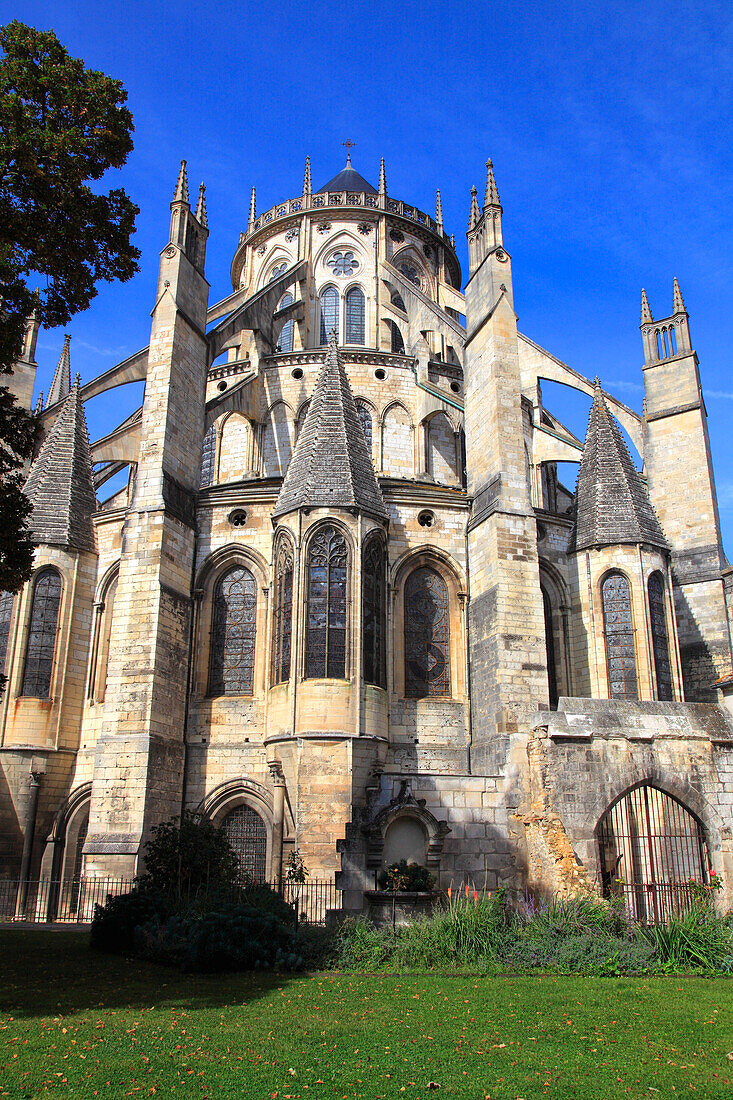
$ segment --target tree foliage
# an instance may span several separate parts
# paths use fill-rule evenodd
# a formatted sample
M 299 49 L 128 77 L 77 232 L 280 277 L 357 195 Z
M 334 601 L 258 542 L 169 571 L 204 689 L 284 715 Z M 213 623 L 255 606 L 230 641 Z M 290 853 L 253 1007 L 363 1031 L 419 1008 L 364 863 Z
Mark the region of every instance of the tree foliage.
M 33 309 L 41 324 L 49 328 L 66 324 L 73 315 L 86 308 L 95 295 L 98 281 L 128 280 L 137 270 L 138 250 L 129 242 L 138 210 L 121 188 L 102 193 L 89 187 L 110 168 L 123 166 L 132 148 L 132 117 L 125 105 L 127 94 L 121 83 L 71 57 L 52 31 L 42 32 L 15 21 L 0 29 L 0 297 L 0 373 L 8 373 L 22 351 L 26 321 Z M 16 406 L 6 387 L 0 389 L 0 589 L 15 590 L 30 574 L 33 547 L 26 528 L 30 507 L 21 493 L 23 462 L 32 454 L 36 432 L 35 422 Z

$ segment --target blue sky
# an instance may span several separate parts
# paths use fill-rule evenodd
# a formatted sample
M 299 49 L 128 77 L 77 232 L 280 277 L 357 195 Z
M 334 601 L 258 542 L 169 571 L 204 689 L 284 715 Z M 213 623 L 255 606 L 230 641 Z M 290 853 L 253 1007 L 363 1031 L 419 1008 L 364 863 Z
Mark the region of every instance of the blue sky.
M 505 243 L 512 256 L 516 307 L 523 332 L 639 410 L 641 403 L 640 289 L 645 286 L 655 317 L 671 312 L 673 275 L 679 278 L 701 367 L 726 542 L 733 555 L 733 457 L 728 439 L 733 405 L 731 285 L 732 192 L 733 10 L 729 3 L 435 3 L 317 3 L 309 4 L 148 2 L 21 2 L 4 14 L 56 32 L 72 54 L 124 81 L 135 121 L 135 149 L 124 169 L 110 177 L 110 185 L 123 185 L 141 209 L 136 240 L 142 252 L 141 271 L 131 283 L 102 287 L 89 312 L 72 320 L 72 367 L 87 380 L 147 343 L 159 251 L 167 240 L 168 207 L 180 157 L 188 159 L 192 186 L 206 180 L 210 228 L 207 268 L 213 302 L 229 292 L 228 267 L 241 230 L 246 227 L 250 187 L 257 187 L 258 211 L 301 191 L 304 156 L 311 155 L 315 187 L 329 179 L 344 163 L 343 140 L 354 140 L 353 166 L 376 184 L 380 155 L 386 160 L 389 193 L 433 212 L 436 186 L 441 188 L 446 229 L 455 233 L 466 276 L 466 228 L 471 183 L 482 189 L 485 158 L 492 156 L 504 210 Z M 91 435 L 100 436 L 139 403 L 139 385 L 95 399 L 86 406 Z M 46 390 L 64 338 L 60 329 L 40 335 L 38 387 Z M 553 388 L 554 410 L 582 435 L 587 417 L 587 400 Z

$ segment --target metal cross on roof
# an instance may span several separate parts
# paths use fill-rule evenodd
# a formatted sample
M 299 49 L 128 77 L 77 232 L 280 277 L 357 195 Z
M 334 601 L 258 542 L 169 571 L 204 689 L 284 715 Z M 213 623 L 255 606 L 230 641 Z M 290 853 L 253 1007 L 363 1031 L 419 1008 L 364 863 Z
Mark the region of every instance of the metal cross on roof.
M 341 144 L 346 147 L 350 155 L 350 149 L 354 147 L 356 143 L 355 143 L 349 139 L 348 139 Z

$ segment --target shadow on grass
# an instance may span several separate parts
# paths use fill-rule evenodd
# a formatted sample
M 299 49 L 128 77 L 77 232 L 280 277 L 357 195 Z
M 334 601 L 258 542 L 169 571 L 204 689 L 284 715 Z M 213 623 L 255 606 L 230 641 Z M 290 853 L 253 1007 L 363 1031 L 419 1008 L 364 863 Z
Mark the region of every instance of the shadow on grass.
M 0 1010 L 17 1018 L 66 1015 L 92 1008 L 103 1009 L 173 1005 L 195 1009 L 249 1003 L 267 995 L 272 990 L 284 987 L 292 979 L 290 974 L 245 972 L 230 974 L 182 974 L 174 969 L 92 950 L 87 930 L 35 930 L 0 931 Z

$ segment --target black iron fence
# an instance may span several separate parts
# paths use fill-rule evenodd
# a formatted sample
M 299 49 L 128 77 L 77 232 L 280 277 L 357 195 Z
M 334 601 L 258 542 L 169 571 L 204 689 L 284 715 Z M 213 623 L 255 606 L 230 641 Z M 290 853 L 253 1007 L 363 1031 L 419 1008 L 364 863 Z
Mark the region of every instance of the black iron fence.
M 61 881 L 49 879 L 23 881 L 16 879 L 0 879 L 0 922 L 21 921 L 37 923 L 55 922 L 72 923 L 90 923 L 93 917 L 95 905 L 104 905 L 108 897 L 126 893 L 133 887 L 135 880 L 131 878 L 85 877 Z M 270 884 L 294 910 L 297 923 L 325 924 L 327 910 L 339 908 L 341 895 L 333 880 L 310 880 L 301 884 L 285 881 Z M 227 900 L 237 901 L 243 895 L 236 890 Z
M 695 883 L 664 883 L 632 882 L 615 884 L 613 893 L 623 895 L 629 915 L 632 919 L 643 924 L 665 924 L 675 915 L 685 915 L 703 902 L 711 900 L 705 893 L 705 888 Z

